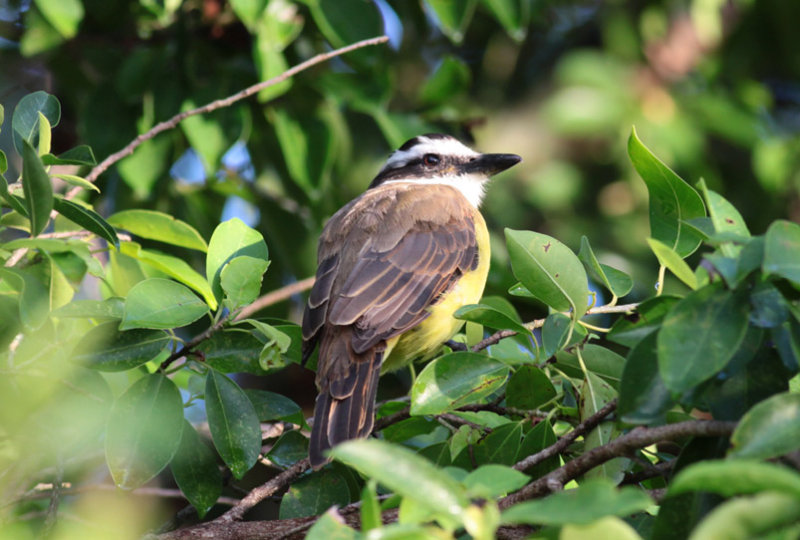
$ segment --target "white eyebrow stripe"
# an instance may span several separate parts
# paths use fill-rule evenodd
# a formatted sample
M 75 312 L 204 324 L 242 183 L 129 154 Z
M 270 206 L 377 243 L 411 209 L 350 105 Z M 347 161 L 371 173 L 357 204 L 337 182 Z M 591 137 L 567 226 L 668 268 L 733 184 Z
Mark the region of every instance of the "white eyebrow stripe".
M 414 159 L 420 158 L 426 154 L 433 154 L 462 157 L 474 157 L 479 155 L 479 154 L 453 138 L 435 139 L 419 136 L 420 142 L 408 150 L 397 150 L 389 157 L 383 170 L 390 168 L 395 168 L 406 164 Z

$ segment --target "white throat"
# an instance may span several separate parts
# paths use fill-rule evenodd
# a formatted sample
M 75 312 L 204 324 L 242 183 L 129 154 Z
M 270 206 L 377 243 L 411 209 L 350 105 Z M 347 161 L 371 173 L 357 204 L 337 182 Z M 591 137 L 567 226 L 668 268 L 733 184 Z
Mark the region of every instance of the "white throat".
M 437 184 L 447 185 L 458 189 L 474 208 L 479 208 L 485 194 L 485 185 L 488 180 L 487 176 L 475 174 L 469 174 L 467 175 L 447 176 L 427 178 L 401 178 L 384 182 L 385 184 L 396 183 Z

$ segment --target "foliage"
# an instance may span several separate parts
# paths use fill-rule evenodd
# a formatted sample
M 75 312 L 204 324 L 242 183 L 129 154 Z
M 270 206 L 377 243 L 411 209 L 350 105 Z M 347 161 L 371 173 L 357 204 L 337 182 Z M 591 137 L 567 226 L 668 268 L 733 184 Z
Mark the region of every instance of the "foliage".
M 37 90 L 0 112 L 0 125 L 11 143 L 0 154 L 0 419 L 0 536 L 37 535 L 53 527 L 64 537 L 90 534 L 60 518 L 80 511 L 80 496 L 69 491 L 102 470 L 124 491 L 174 484 L 212 533 L 250 509 L 240 501 L 221 519 L 222 504 L 272 477 L 278 488 L 250 493 L 281 498 L 274 519 L 322 516 L 308 524 L 308 538 L 501 536 L 506 527 L 530 527 L 544 536 L 640 538 L 796 535 L 800 497 L 797 454 L 800 449 L 800 224 L 775 218 L 782 200 L 794 198 L 795 142 L 779 129 L 758 136 L 754 117 L 770 101 L 757 83 L 737 80 L 730 89 L 711 73 L 707 92 L 670 83 L 671 73 L 634 87 L 636 66 L 619 44 L 625 35 L 655 47 L 666 12 L 657 3 L 637 13 L 642 35 L 631 35 L 630 13 L 617 5 L 606 12 L 607 52 L 572 50 L 558 62 L 554 93 L 540 104 L 551 135 L 602 143 L 616 169 L 642 179 L 627 183 L 605 170 L 623 199 L 649 196 L 648 203 L 622 210 L 596 193 L 609 232 L 587 223 L 594 210 L 572 216 L 566 208 L 589 206 L 577 193 L 596 190 L 564 154 L 546 162 L 527 140 L 519 153 L 536 165 L 513 184 L 525 197 L 489 194 L 487 220 L 506 236 L 495 235 L 490 291 L 480 304 L 460 309 L 468 351 L 446 350 L 411 379 L 406 398 L 388 392 L 378 409 L 375 440 L 352 441 L 334 448 L 332 466 L 309 473 L 303 395 L 280 383 L 269 391 L 251 387 L 301 370 L 297 309 L 270 305 L 256 316 L 247 307 L 263 293 L 313 272 L 313 246 L 323 219 L 361 188 L 379 160 L 376 155 L 423 131 L 439 128 L 464 135 L 473 118 L 501 101 L 492 88 L 530 88 L 524 56 L 544 18 L 531 3 L 501 0 L 407 3 L 232 1 L 225 4 L 119 0 L 113 8 L 81 0 L 37 0 L 27 12 L 19 52 L 46 58 L 61 85 L 60 97 Z M 434 28 L 449 51 L 433 67 L 408 60 L 420 50 L 367 48 L 260 91 L 256 101 L 183 120 L 178 129 L 148 140 L 95 183 L 96 162 L 170 116 L 271 77 L 314 52 L 380 34 L 389 9 L 417 37 Z M 64 73 L 71 43 L 112 27 L 135 41 L 128 55 L 113 47 L 85 55 L 95 80 L 70 86 Z M 706 152 L 704 141 L 720 139 L 752 153 L 755 196 L 733 189 L 724 153 Z M 158 526 L 156 518 L 125 508 L 113 529 L 138 534 Z M 683 169 L 706 176 L 693 187 L 655 156 L 643 139 Z M 461 43 L 485 49 L 484 66 L 466 64 Z M 634 438 L 664 426 L 677 427 L 669 442 Z M 517 71 L 503 73 L 500 59 L 511 50 L 521 54 Z M 64 145 L 66 115 L 86 145 Z M 221 208 L 245 201 L 240 220 Z M 650 234 L 630 238 L 645 216 Z M 223 35 L 214 49 L 196 35 Z M 115 8 L 134 13 L 133 21 L 116 20 Z M 249 40 L 244 56 L 233 44 L 242 34 Z M 725 66 L 730 51 L 706 59 Z M 637 303 L 620 308 L 617 300 L 629 294 Z M 627 140 L 627 156 L 620 133 L 636 122 Z M 492 147 L 510 139 L 495 129 Z M 525 216 L 532 206 L 541 214 L 538 223 Z M 46 516 L 25 525 L 30 513 Z

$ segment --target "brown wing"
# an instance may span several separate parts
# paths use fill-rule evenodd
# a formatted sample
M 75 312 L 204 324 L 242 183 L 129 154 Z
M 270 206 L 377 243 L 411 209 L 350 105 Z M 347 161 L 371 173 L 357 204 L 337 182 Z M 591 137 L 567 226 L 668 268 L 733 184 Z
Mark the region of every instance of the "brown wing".
M 316 343 L 321 343 L 316 382 L 319 389 L 312 444 L 318 460 L 322 450 L 339 441 L 368 434 L 372 427 L 374 398 L 385 341 L 417 325 L 428 316 L 427 310 L 460 276 L 477 265 L 477 247 L 471 206 L 455 189 L 442 185 L 397 184 L 382 186 L 371 190 L 336 214 L 328 224 L 321 238 L 317 279 L 309 297 L 303 321 L 304 357 L 310 356 Z

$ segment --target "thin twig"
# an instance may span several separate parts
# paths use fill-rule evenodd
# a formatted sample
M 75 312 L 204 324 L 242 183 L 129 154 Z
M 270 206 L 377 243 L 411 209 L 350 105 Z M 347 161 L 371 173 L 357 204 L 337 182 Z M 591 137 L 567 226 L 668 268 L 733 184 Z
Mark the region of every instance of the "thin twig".
M 381 44 L 388 41 L 387 35 L 363 40 L 335 50 L 319 54 L 291 68 L 279 75 L 268 80 L 253 85 L 225 98 L 219 99 L 197 108 L 182 112 L 165 121 L 158 123 L 146 132 L 138 136 L 121 150 L 110 155 L 99 164 L 86 176 L 86 180 L 92 183 L 113 164 L 132 153 L 138 146 L 162 132 L 176 127 L 183 120 L 191 116 L 208 113 L 218 109 L 228 107 L 234 103 L 251 96 L 266 88 L 278 84 L 315 65 L 361 48 Z M 66 198 L 70 199 L 80 192 L 81 187 L 75 187 L 67 193 Z
M 285 300 L 296 294 L 311 288 L 316 280 L 313 276 L 288 285 L 264 295 L 260 297 L 250 304 L 242 309 L 234 319 L 236 321 L 248 318 L 262 309 Z
M 520 471 L 524 471 L 536 465 L 553 456 L 558 455 L 565 451 L 577 438 L 597 426 L 606 417 L 616 409 L 617 403 L 616 399 L 610 401 L 595 413 L 579 424 L 571 431 L 562 437 L 554 444 L 532 455 L 528 456 L 514 465 L 513 468 Z
M 568 462 L 557 469 L 527 485 L 519 491 L 501 499 L 499 504 L 502 509 L 522 501 L 544 496 L 560 488 L 569 481 L 614 458 L 627 455 L 636 450 L 664 440 L 673 440 L 692 436 L 709 437 L 730 437 L 737 424 L 737 422 L 694 420 L 650 428 L 638 427 L 604 445 L 595 448 Z

